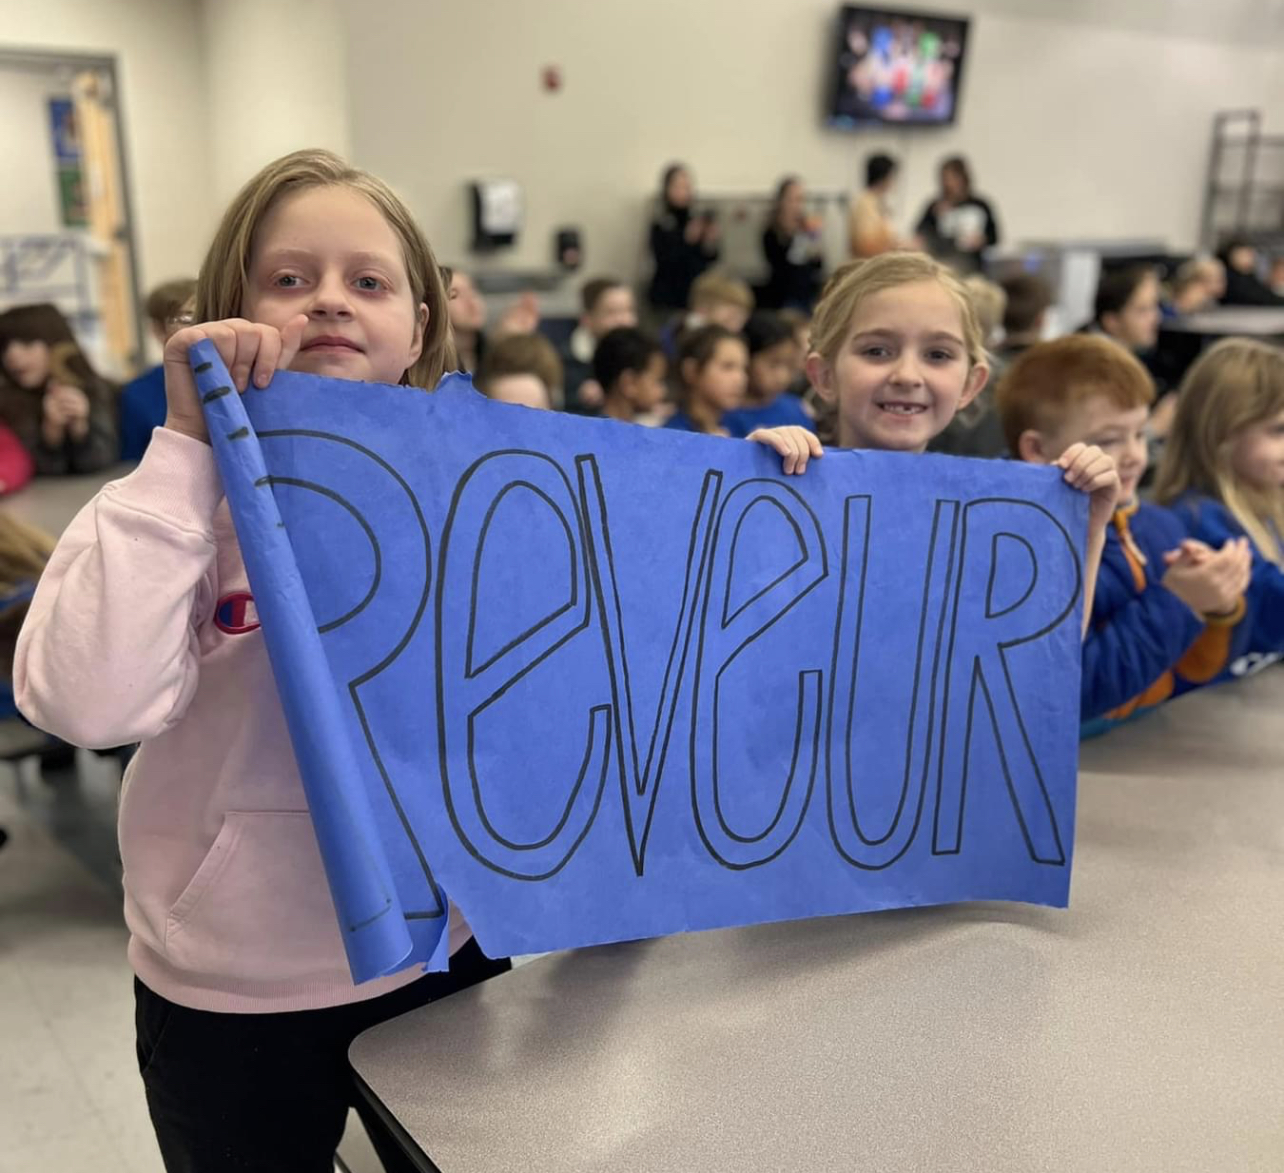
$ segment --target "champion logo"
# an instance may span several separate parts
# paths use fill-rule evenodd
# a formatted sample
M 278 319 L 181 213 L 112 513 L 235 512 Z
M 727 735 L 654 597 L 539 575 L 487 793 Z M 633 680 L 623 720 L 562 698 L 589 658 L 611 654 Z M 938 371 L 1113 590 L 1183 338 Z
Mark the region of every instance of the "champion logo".
M 224 596 L 218 601 L 214 616 L 215 626 L 222 632 L 232 635 L 246 634 L 256 630 L 260 627 L 257 616 L 257 611 L 253 597 L 249 592 L 240 591 Z

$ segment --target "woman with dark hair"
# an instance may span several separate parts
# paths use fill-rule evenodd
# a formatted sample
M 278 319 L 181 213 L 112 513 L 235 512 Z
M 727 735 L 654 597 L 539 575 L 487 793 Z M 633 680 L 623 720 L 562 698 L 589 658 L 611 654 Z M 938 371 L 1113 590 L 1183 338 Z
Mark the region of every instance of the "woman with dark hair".
M 1087 330 L 1104 334 L 1133 352 L 1147 352 L 1155 346 L 1161 320 L 1159 280 L 1154 269 L 1146 264 L 1105 270 L 1100 277 L 1094 300 L 1094 317 Z
M 766 285 L 762 289 L 758 304 L 769 309 L 792 308 L 809 312 L 820 290 L 822 261 L 819 220 L 806 214 L 804 186 L 799 178 L 791 176 L 783 179 L 778 186 L 762 240 L 764 255 L 770 271 Z
M 1246 306 L 1284 306 L 1284 298 L 1275 292 L 1259 275 L 1260 256 L 1257 249 L 1250 241 L 1238 237 L 1227 240 L 1218 256 L 1225 265 L 1225 288 L 1221 299 L 1223 305 Z
M 710 211 L 698 216 L 693 214 L 694 190 L 690 173 L 684 165 L 672 164 L 664 171 L 656 214 L 650 226 L 650 248 L 655 262 L 648 297 L 653 308 L 666 312 L 686 310 L 692 282 L 718 258 L 720 229 L 714 214 Z
M 37 474 L 89 474 L 107 467 L 119 459 L 115 393 L 112 385 L 97 374 L 79 346 L 64 315 L 52 304 L 36 304 L 13 308 L 0 314 L 0 418 L 15 434 L 32 457 Z
M 990 203 L 973 193 L 970 170 L 964 157 L 953 155 L 940 164 L 940 193 L 925 209 L 915 230 L 926 252 L 965 272 L 975 272 L 981 270 L 981 253 L 986 248 L 995 246 L 999 239 L 998 225 Z

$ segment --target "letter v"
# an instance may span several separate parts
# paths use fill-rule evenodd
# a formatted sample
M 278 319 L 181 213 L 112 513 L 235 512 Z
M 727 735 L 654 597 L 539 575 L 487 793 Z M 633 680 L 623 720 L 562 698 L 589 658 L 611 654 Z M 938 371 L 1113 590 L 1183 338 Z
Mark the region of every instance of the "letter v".
M 595 457 L 581 456 L 576 459 L 580 495 L 586 525 L 589 571 L 600 618 L 614 711 L 613 735 L 630 850 L 636 875 L 643 875 L 646 849 L 686 669 L 690 640 L 706 579 L 713 523 L 720 493 L 722 474 L 711 469 L 705 473 L 692 525 L 684 575 L 682 598 L 643 765 L 640 769 L 632 693 L 625 642 L 623 617 L 618 592 L 604 496 Z

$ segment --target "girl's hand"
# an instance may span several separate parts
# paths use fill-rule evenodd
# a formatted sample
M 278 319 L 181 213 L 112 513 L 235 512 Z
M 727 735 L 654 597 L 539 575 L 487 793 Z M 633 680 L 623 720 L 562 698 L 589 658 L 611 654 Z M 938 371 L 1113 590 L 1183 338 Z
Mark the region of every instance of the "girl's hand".
M 1056 465 L 1065 470 L 1064 479 L 1070 486 L 1089 494 L 1089 520 L 1083 582 L 1082 635 L 1086 638 L 1091 619 L 1098 577 L 1105 545 L 1106 528 L 1117 505 L 1121 486 L 1115 461 L 1098 447 L 1080 443 L 1072 444 L 1058 459 Z
M 1115 510 L 1121 486 L 1115 461 L 1098 447 L 1077 443 L 1070 446 L 1056 461 L 1056 465 L 1065 470 L 1064 480 L 1072 487 L 1089 494 L 1089 541 L 1104 539 L 1105 530 Z
M 817 436 L 809 430 L 801 426 L 791 425 L 772 428 L 758 428 L 746 438 L 750 441 L 765 444 L 782 456 L 783 472 L 788 475 L 804 473 L 810 458 L 822 458 L 823 448 Z
M 188 351 L 198 342 L 209 338 L 228 369 L 236 391 L 244 393 L 252 378 L 255 387 L 265 387 L 276 370 L 288 368 L 298 351 L 308 319 L 306 315 L 298 314 L 282 329 L 237 318 L 186 327 L 174 333 L 164 347 L 164 365 L 167 406 L 166 427 L 203 442 L 209 442 L 203 413 L 196 392 L 194 377 L 189 364 Z
M 1186 538 L 1175 550 L 1167 551 L 1164 555 L 1165 566 L 1170 567 L 1175 565 L 1192 566 L 1201 565 L 1214 555 L 1215 551 L 1205 543 L 1196 539 Z
M 42 401 L 41 438 L 46 447 L 53 449 L 62 447 L 66 439 L 67 417 L 65 404 L 55 395 L 46 393 Z
M 88 396 L 79 388 L 67 383 L 51 381 L 44 394 L 42 402 L 42 438 L 48 447 L 59 447 L 68 439 L 79 442 L 87 435 L 90 406 Z
M 83 441 L 88 433 L 90 406 L 89 397 L 82 389 L 70 384 L 53 382 L 46 391 L 46 401 L 51 397 L 56 397 L 64 419 L 67 436 L 74 442 Z
M 511 335 L 531 335 L 538 329 L 540 318 L 540 310 L 537 296 L 529 291 L 520 295 L 516 302 L 506 310 L 497 323 L 493 334 L 496 339 Z
M 1234 614 L 1251 579 L 1252 552 L 1246 538 L 1230 539 L 1216 552 L 1203 548 L 1209 552 L 1194 559 L 1183 548 L 1165 553 L 1165 563 L 1169 567 L 1161 582 L 1200 616 L 1225 616 Z

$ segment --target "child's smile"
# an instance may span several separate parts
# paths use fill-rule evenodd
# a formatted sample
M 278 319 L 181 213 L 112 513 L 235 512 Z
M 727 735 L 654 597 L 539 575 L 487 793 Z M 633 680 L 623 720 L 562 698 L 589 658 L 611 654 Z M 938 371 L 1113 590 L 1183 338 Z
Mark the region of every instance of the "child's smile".
M 837 400 L 840 446 L 920 452 L 980 390 L 988 374 L 984 365 L 970 365 L 959 306 L 949 292 L 934 280 L 896 286 L 867 296 L 859 305 L 847 337 L 833 366 L 826 365 L 821 390 Z

